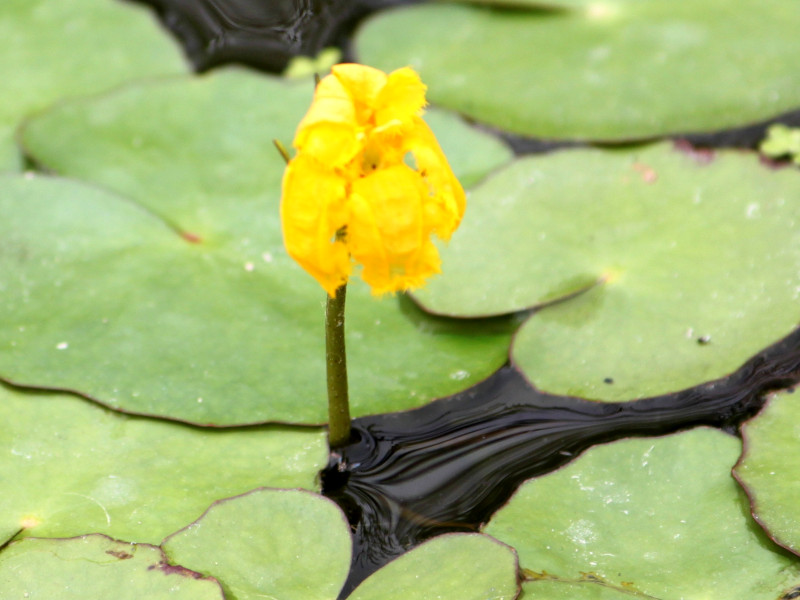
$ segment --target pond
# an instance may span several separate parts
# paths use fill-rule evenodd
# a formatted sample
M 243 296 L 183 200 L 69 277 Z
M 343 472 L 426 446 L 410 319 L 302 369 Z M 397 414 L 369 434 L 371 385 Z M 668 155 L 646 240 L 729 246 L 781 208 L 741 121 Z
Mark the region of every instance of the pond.
M 8 91 L 0 110 L 1 229 L 0 404 L 7 426 L 1 436 L 0 587 L 3 597 L 236 598 L 694 598 L 789 599 L 800 591 L 800 526 L 793 503 L 800 489 L 798 406 L 791 390 L 800 376 L 800 175 L 792 163 L 792 127 L 800 126 L 800 79 L 791 63 L 800 16 L 790 0 L 747 1 L 734 13 L 719 0 L 688 3 L 569 0 L 451 3 L 216 0 L 128 2 L 35 0 L 0 8 Z M 431 104 L 425 116 L 469 196 L 463 224 L 441 251 L 443 273 L 412 293 L 375 299 L 360 281 L 350 285 L 347 330 L 354 440 L 330 454 L 325 433 L 324 291 L 286 255 L 278 218 L 283 163 L 271 140 L 288 146 L 314 92 L 314 75 L 339 61 L 363 62 L 389 71 L 409 65 L 421 74 Z M 778 150 L 757 151 L 769 134 Z

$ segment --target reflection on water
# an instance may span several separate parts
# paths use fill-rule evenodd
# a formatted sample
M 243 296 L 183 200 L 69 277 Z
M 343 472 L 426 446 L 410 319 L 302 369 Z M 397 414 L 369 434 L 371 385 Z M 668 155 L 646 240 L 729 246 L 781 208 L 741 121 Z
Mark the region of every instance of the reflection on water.
M 196 69 L 202 71 L 227 63 L 241 63 L 272 72 L 281 72 L 292 57 L 300 55 L 315 56 L 321 49 L 331 46 L 345 46 L 352 28 L 357 21 L 377 9 L 408 2 L 407 0 L 129 0 L 152 6 L 163 22 L 179 39 Z
M 765 391 L 793 384 L 800 376 L 800 330 L 752 359 L 730 377 L 677 393 L 625 403 L 601 403 L 537 392 L 513 367 L 504 367 L 489 379 L 463 392 L 412 411 L 357 419 L 353 424 L 358 439 L 342 451 L 323 474 L 323 492 L 342 506 L 351 521 L 355 538 L 354 556 L 350 577 L 342 593 L 342 598 L 375 569 L 426 539 L 445 532 L 478 530 L 524 480 L 559 468 L 593 444 L 634 436 L 662 435 L 702 424 L 735 433 L 739 423 L 760 409 Z

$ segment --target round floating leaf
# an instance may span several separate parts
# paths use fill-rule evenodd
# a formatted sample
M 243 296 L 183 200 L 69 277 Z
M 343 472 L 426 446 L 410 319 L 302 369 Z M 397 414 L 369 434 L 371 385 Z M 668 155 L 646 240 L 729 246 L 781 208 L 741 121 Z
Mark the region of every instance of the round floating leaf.
M 126 416 L 95 406 L 84 400 L 56 394 L 22 393 L 0 387 L 0 421 L 6 424 L 0 431 L 0 446 L 3 450 L 0 478 L 4 483 L 0 501 L 0 531 L 45 537 L 66 537 L 96 532 L 130 540 L 158 543 L 163 537 L 192 521 L 215 500 L 263 485 L 317 488 L 316 475 L 328 459 L 325 434 L 318 430 L 291 430 L 272 427 L 250 428 L 236 431 L 204 430 L 170 422 Z
M 153 215 L 128 202 L 104 192 L 67 181 L 8 177 L 1 180 L 0 271 L 7 274 L 2 286 L 0 373 L 16 383 L 77 390 L 113 407 L 142 414 L 158 415 L 198 423 L 231 424 L 276 421 L 319 423 L 325 420 L 323 312 L 324 292 L 283 254 L 249 263 L 248 256 L 218 240 L 196 244 L 181 237 Z M 362 285 L 354 285 L 349 295 L 348 322 L 352 408 L 355 415 L 421 405 L 433 397 L 450 394 L 489 374 L 506 360 L 510 328 L 490 322 L 461 324 L 426 317 L 405 298 L 375 300 Z M 254 247 L 265 253 L 280 241 L 253 240 Z
M 0 13 L 0 37 L 3 41 L 3 51 L 0 55 L 0 71 L 3 75 L 4 96 L 0 108 L 0 169 L 17 167 L 20 161 L 13 139 L 14 129 L 23 118 L 60 99 L 99 92 L 135 78 L 186 72 L 187 67 L 179 51 L 145 8 L 126 3 L 103 0 L 72 0 L 68 3 L 57 0 L 4 0 Z
M 800 497 L 800 463 L 797 458 L 800 451 L 800 407 L 797 396 L 788 393 L 773 396 L 759 414 L 743 426 L 744 453 L 734 472 L 750 497 L 753 514 L 770 536 L 787 549 L 800 555 L 800 509 L 797 502 Z
M 12 599 L 35 598 L 49 598 L 61 600 L 80 600 L 106 598 L 124 600 L 225 600 L 218 582 L 178 566 L 168 565 L 160 549 L 152 546 L 119 542 L 100 535 L 89 535 L 80 538 L 51 540 L 39 539 L 27 539 L 13 543 L 0 554 L 0 586 L 4 598 Z
M 733 14 L 727 0 L 621 2 L 613 0 L 593 3 L 585 10 L 555 11 L 492 10 L 482 7 L 448 4 L 414 6 L 380 14 L 364 24 L 355 41 L 360 61 L 386 69 L 411 64 L 428 84 L 430 101 L 509 131 L 539 137 L 608 140 L 638 139 L 673 133 L 709 131 L 757 122 L 800 106 L 800 73 L 786 57 L 796 55 L 796 33 L 800 28 L 800 12 L 793 0 L 742 0 Z M 447 31 L 447 44 L 441 44 L 441 32 Z
M 776 547 L 747 515 L 747 502 L 729 472 L 739 453 L 739 441 L 716 430 L 700 429 L 663 438 L 627 440 L 593 448 L 573 463 L 553 473 L 525 483 L 505 507 L 494 516 L 485 531 L 515 548 L 529 580 L 526 591 L 532 598 L 611 599 L 630 597 L 610 590 L 656 598 L 724 598 L 732 600 L 773 600 L 792 586 L 800 584 L 800 563 Z
M 486 536 L 475 534 L 449 534 L 432 539 L 393 561 L 369 577 L 349 596 L 349 600 L 427 600 L 433 598 L 444 600 L 510 600 L 517 597 L 518 592 L 516 555 L 510 548 Z
M 216 503 L 196 522 L 166 539 L 162 545 L 171 560 L 217 578 L 231 598 L 245 600 L 268 597 L 277 600 L 335 600 L 349 572 L 352 542 L 348 522 L 338 506 L 326 498 L 297 490 L 263 489 Z
M 0 351 L 0 374 L 25 383 L 77 389 L 117 408 L 204 423 L 232 424 L 270 420 L 316 423 L 326 420 L 323 324 L 324 291 L 285 254 L 278 222 L 280 183 L 284 165 L 271 140 L 276 137 L 288 145 L 314 88 L 312 82 L 287 82 L 234 69 L 196 79 L 178 79 L 140 86 L 88 102 L 66 104 L 29 123 L 23 140 L 37 161 L 52 169 L 98 183 L 134 199 L 180 232 L 183 239 L 147 214 L 110 220 L 126 231 L 114 231 L 105 213 L 132 210 L 116 199 L 101 210 L 83 197 L 64 211 L 73 216 L 48 221 L 49 210 L 17 202 L 15 229 L 32 230 L 26 219 L 36 219 L 38 232 L 25 237 L 24 245 L 39 246 L 38 256 L 58 256 L 58 264 L 16 264 L 18 291 L 4 296 L 13 304 L 2 317 L 17 339 L 25 322 L 38 323 L 38 331 L 26 330 L 12 358 Z M 352 410 L 355 415 L 405 409 L 460 390 L 489 375 L 507 359 L 510 325 L 496 322 L 461 323 L 427 317 L 404 298 L 373 299 L 358 281 L 348 293 L 348 343 Z M 508 157 L 508 150 L 449 115 L 438 114 L 431 120 L 445 147 L 451 146 L 454 169 L 467 180 L 477 180 Z M 69 221 L 79 221 L 80 232 L 66 232 Z M 70 309 L 54 312 L 53 297 Z M 62 342 L 69 344 L 67 352 L 53 352 Z M 69 245 L 57 240 L 66 236 L 75 241 Z M 32 293 L 34 284 L 50 290 Z M 112 259 L 106 244 L 117 248 Z M 43 232 L 56 227 L 58 235 Z
M 575 150 L 521 160 L 492 177 L 473 192 L 465 222 L 443 253 L 444 275 L 418 294 L 419 301 L 434 312 L 468 316 L 513 311 L 565 297 L 593 285 L 590 291 L 535 313 L 518 333 L 511 353 L 514 361 L 537 386 L 551 392 L 611 401 L 631 399 L 675 391 L 726 375 L 762 349 L 789 333 L 800 320 L 800 205 L 792 200 L 800 194 L 800 176 L 792 170 L 773 171 L 760 164 L 756 156 L 743 153 L 691 154 L 665 144 L 630 150 Z

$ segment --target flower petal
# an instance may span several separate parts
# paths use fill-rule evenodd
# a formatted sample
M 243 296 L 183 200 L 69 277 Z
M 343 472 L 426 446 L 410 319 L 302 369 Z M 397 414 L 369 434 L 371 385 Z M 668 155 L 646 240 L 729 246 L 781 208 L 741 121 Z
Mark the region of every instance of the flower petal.
M 376 107 L 378 95 L 387 83 L 388 77 L 385 73 L 372 67 L 358 64 L 345 63 L 336 65 L 332 68 L 332 74 L 348 93 L 355 108 L 355 119 L 363 127 L 374 125 L 374 112 Z
M 361 150 L 363 134 L 356 118 L 356 108 L 350 93 L 334 75 L 328 75 L 318 83 L 311 106 L 299 125 L 294 140 L 294 146 L 300 152 L 312 157 L 321 163 L 331 168 L 339 167 L 347 163 Z
M 290 162 L 284 174 L 281 207 L 281 219 L 285 245 L 289 254 L 309 273 L 313 276 L 333 298 L 338 287 L 347 281 L 351 268 L 351 264 L 345 243 L 335 235 L 346 223 L 346 181 L 333 172 L 321 168 L 315 161 L 300 154 Z
M 354 182 L 349 200 L 349 218 L 347 242 L 351 254 L 356 261 L 363 265 L 361 276 L 371 287 L 374 294 L 412 289 L 422 286 L 426 277 L 439 272 L 439 255 L 424 229 L 423 199 L 427 194 L 427 189 L 418 173 L 404 164 L 381 169 Z
M 311 107 L 298 128 L 294 143 L 299 152 L 286 171 L 281 214 L 287 251 L 333 295 L 337 287 L 348 280 L 353 259 L 362 265 L 362 276 L 376 294 L 410 289 L 422 286 L 426 277 L 439 272 L 440 258 L 429 236 L 434 233 L 446 241 L 458 225 L 465 211 L 465 196 L 431 130 L 421 118 L 425 102 L 425 85 L 410 67 L 401 68 L 388 75 L 371 67 L 355 64 L 339 64 L 318 84 Z
M 396 70 L 389 75 L 385 85 L 381 90 L 376 99 L 376 109 L 375 124 L 379 129 L 393 124 L 406 125 L 415 117 L 421 116 L 423 108 L 426 104 L 425 95 L 426 87 L 422 82 L 418 74 L 409 67 L 405 67 Z
M 411 152 L 417 164 L 417 169 L 429 187 L 429 193 L 424 203 L 427 229 L 446 241 L 458 226 L 464 214 L 466 206 L 466 197 L 462 187 L 453 173 L 451 168 L 433 133 L 428 126 L 421 118 L 415 117 L 414 126 L 405 139 L 405 148 Z

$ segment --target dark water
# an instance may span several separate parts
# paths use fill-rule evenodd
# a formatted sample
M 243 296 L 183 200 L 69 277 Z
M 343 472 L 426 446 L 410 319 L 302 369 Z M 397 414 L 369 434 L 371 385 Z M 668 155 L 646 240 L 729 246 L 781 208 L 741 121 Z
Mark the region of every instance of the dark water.
M 560 467 L 594 444 L 628 437 L 661 435 L 700 425 L 716 427 L 735 434 L 740 423 L 761 408 L 764 392 L 794 384 L 800 377 L 800 329 L 752 359 L 729 377 L 680 392 L 626 403 L 601 403 L 537 392 L 512 366 L 505 366 L 487 380 L 463 392 L 412 411 L 355 419 L 356 442 L 342 449 L 323 473 L 323 493 L 337 502 L 349 516 L 355 539 L 354 556 L 350 576 L 341 597 L 345 597 L 357 584 L 382 565 L 430 537 L 449 531 L 475 531 L 505 502 L 522 482 Z
M 362 18 L 374 11 L 401 3 L 410 4 L 410 0 L 128 0 L 152 6 L 164 24 L 181 42 L 188 57 L 199 72 L 227 63 L 240 63 L 271 72 L 281 72 L 292 57 L 299 56 L 316 56 L 323 48 L 335 46 L 347 51 L 353 27 Z
M 702 148 L 741 148 L 756 150 L 766 135 L 767 130 L 772 124 L 781 123 L 791 127 L 800 127 L 800 110 L 785 113 L 760 122 L 726 130 L 703 133 L 679 132 L 673 137 L 683 140 L 693 147 Z M 559 140 L 546 140 L 529 138 L 487 128 L 503 139 L 514 151 L 518 155 L 547 152 L 564 148 L 585 146 L 590 145 L 582 142 Z M 645 140 L 636 142 L 637 144 L 650 143 L 655 140 Z M 628 142 L 618 142 L 612 145 L 624 145 Z

